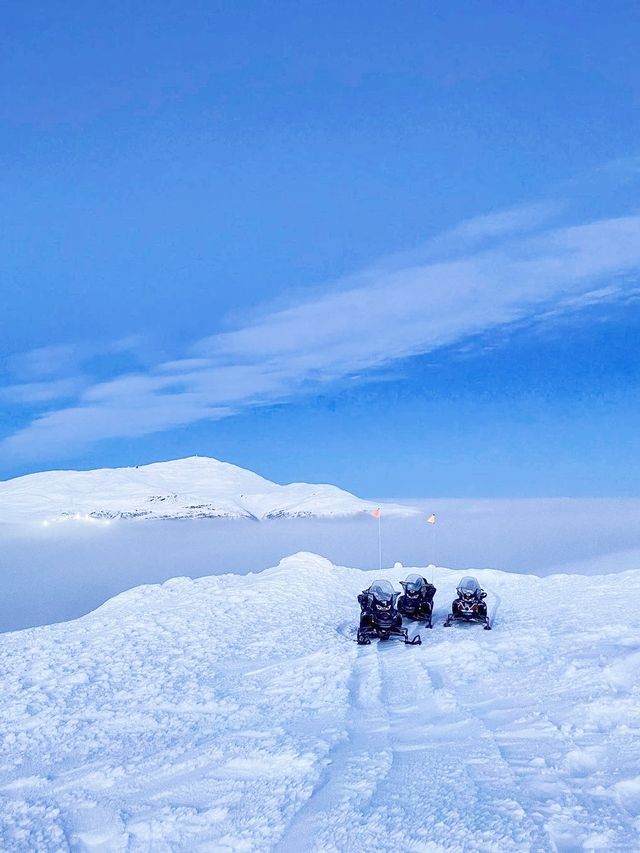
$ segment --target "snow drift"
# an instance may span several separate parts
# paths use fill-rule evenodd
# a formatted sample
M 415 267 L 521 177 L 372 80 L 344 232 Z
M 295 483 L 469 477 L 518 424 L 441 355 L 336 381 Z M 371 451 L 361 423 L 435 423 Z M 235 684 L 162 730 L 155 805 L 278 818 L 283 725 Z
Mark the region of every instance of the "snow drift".
M 563 575 L 544 578 L 478 570 L 496 619 L 493 633 L 473 626 L 441 628 L 460 574 L 436 568 L 435 629 L 424 632 L 421 648 L 389 643 L 359 648 L 352 639 L 359 609 L 354 596 L 380 573 L 341 568 L 311 554 L 298 554 L 257 575 L 180 579 L 127 591 L 78 621 L 0 636 L 0 665 L 5 676 L 0 702 L 0 846 L 3 850 L 218 851 L 388 850 L 545 851 L 638 849 L 640 822 L 640 610 L 630 605 L 640 596 L 640 572 L 586 578 Z M 381 573 L 395 583 L 409 570 L 399 568 Z
M 243 468 L 211 458 L 200 456 L 136 467 L 84 471 L 53 471 L 31 474 L 0 483 L 0 521 L 18 522 L 64 520 L 104 521 L 119 518 L 168 519 L 193 518 L 249 518 L 258 519 L 304 517 L 336 517 L 353 515 L 374 509 L 377 505 L 360 499 L 333 485 L 298 483 L 279 485 Z M 384 504 L 385 514 L 410 515 L 414 510 L 398 505 Z

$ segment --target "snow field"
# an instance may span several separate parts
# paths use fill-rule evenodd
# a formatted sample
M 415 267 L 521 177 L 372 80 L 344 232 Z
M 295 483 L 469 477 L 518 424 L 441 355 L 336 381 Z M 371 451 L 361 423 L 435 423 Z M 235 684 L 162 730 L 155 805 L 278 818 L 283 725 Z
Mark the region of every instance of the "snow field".
M 162 851 L 361 851 L 553 851 L 640 850 L 640 613 L 632 605 L 640 593 L 640 572 L 585 578 L 563 575 L 541 578 L 490 571 L 476 572 L 497 611 L 492 633 L 472 624 L 442 628 L 460 574 L 437 568 L 434 630 L 420 629 L 424 645 L 411 648 L 397 642 L 360 647 L 353 641 L 358 614 L 356 595 L 381 573 L 336 567 L 314 554 L 298 554 L 257 575 L 176 579 L 126 592 L 77 621 L 0 636 L 0 658 L 5 688 L 0 697 L 0 846 L 1 850 Z M 409 568 L 381 572 L 396 584 Z

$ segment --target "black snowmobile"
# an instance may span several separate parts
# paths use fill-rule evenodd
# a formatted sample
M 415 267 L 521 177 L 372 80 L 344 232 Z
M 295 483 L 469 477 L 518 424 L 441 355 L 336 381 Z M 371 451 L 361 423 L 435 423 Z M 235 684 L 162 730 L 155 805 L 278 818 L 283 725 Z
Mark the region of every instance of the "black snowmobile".
M 457 588 L 458 597 L 452 602 L 452 611 L 444 622 L 444 626 L 448 627 L 455 621 L 478 622 L 483 624 L 485 630 L 491 630 L 485 599 L 487 594 L 480 586 L 475 577 L 467 576 L 462 578 Z
M 402 615 L 415 620 L 425 620 L 428 628 L 432 628 L 433 599 L 437 589 L 423 577 L 417 574 L 409 574 L 405 581 L 400 581 L 403 591 L 397 602 L 398 609 Z
M 358 596 L 358 601 L 361 607 L 360 620 L 357 636 L 357 642 L 361 645 L 369 645 L 372 638 L 378 638 L 384 640 L 391 638 L 402 639 L 405 644 L 417 645 L 422 643 L 419 634 L 409 641 L 407 628 L 402 627 L 402 617 L 396 606 L 398 594 L 388 580 L 380 580 L 375 582 Z

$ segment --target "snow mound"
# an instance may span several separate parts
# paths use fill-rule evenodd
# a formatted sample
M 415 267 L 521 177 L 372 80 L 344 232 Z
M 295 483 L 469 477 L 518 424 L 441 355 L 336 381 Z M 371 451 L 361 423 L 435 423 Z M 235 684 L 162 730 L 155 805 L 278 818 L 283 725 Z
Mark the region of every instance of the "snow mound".
M 135 467 L 86 471 L 53 471 L 31 474 L 0 483 L 0 520 L 15 522 L 71 520 L 75 521 L 104 522 L 116 519 L 250 518 L 259 520 L 282 517 L 340 517 L 371 511 L 377 506 L 332 485 L 298 483 L 279 485 L 243 468 L 207 457 L 192 457 L 184 459 Z M 410 515 L 415 510 L 387 503 L 384 507 L 385 514 Z
M 640 572 L 586 578 L 562 575 L 543 578 L 477 570 L 496 619 L 492 633 L 475 626 L 441 627 L 460 574 L 436 567 L 436 624 L 417 648 L 391 642 L 359 648 L 353 640 L 358 611 L 355 595 L 380 574 L 335 566 L 314 554 L 299 553 L 260 574 L 177 579 L 124 592 L 81 620 L 0 636 L 0 664 L 5 680 L 0 699 L 0 848 L 4 850 L 219 851 L 432 850 L 491 851 L 637 849 L 640 814 L 640 681 L 636 678 L 640 631 L 640 610 L 624 605 L 640 596 Z M 395 584 L 410 568 L 380 573 Z

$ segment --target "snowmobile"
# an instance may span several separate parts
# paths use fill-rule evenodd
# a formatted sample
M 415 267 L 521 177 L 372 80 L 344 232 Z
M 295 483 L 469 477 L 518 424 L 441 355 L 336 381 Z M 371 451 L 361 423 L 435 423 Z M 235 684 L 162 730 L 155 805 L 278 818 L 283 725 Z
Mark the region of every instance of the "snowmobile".
M 399 594 L 393 588 L 390 582 L 385 579 L 373 582 L 370 587 L 357 596 L 361 608 L 360 621 L 357 636 L 357 643 L 361 645 L 370 645 L 372 637 L 386 640 L 392 637 L 402 639 L 405 644 L 418 645 L 422 643 L 419 634 L 409 641 L 408 630 L 402 626 L 402 617 L 397 608 L 397 598 Z
M 485 630 L 492 630 L 488 616 L 487 606 L 484 600 L 488 594 L 480 586 L 475 577 L 467 576 L 462 578 L 457 588 L 458 597 L 452 602 L 452 611 L 444 622 L 444 626 L 448 627 L 455 621 L 460 620 L 470 622 L 478 622 L 483 624 Z
M 409 574 L 405 581 L 400 581 L 403 591 L 397 602 L 398 609 L 402 615 L 415 620 L 425 620 L 428 628 L 432 628 L 433 599 L 437 589 L 423 577 L 417 574 Z

